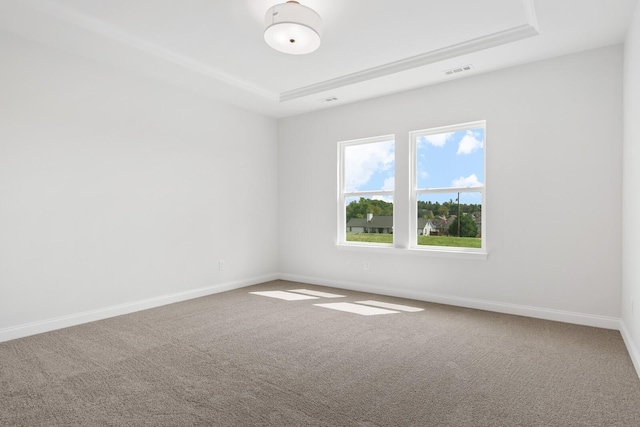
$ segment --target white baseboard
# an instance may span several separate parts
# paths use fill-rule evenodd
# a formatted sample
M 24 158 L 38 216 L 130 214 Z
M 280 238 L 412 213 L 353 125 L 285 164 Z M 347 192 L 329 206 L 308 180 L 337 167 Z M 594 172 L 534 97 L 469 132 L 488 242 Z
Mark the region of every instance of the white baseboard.
M 358 291 L 405 298 L 476 309 L 562 322 L 616 330 L 620 330 L 620 318 L 587 314 L 543 308 L 461 297 L 417 291 L 401 290 L 393 288 L 380 287 L 351 282 L 336 281 L 313 277 L 280 273 L 279 279 Z
M 618 318 L 519 305 L 424 292 L 372 286 L 360 283 L 329 280 L 320 278 L 280 273 L 275 273 L 243 280 L 224 283 L 188 291 L 82 312 L 36 322 L 0 329 L 0 342 L 19 338 L 134 312 L 253 285 L 278 279 L 379 294 L 489 311 L 530 317 L 609 329 L 620 330 L 631 355 L 634 365 L 640 374 L 640 358 L 636 347 Z
M 620 323 L 620 332 L 628 351 L 639 378 L 640 378 L 640 353 L 629 332 L 623 319 Z
M 0 329 L 0 342 L 6 341 L 86 323 L 170 304 L 248 286 L 278 279 L 280 275 L 274 274 L 219 284 L 207 287 L 126 303 L 68 315 L 36 322 Z

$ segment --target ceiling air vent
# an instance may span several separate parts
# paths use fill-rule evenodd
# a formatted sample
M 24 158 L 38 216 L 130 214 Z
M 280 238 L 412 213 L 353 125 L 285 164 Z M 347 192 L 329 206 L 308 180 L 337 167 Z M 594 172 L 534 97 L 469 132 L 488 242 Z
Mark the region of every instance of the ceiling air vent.
M 449 75 L 453 75 L 458 74 L 463 72 L 467 72 L 473 70 L 473 66 L 470 64 L 468 65 L 462 66 L 454 68 L 447 70 L 444 71 L 444 74 Z
M 338 98 L 334 96 L 335 97 L 331 97 L 323 98 L 319 99 L 318 101 L 322 103 L 327 103 L 334 102 L 338 100 Z

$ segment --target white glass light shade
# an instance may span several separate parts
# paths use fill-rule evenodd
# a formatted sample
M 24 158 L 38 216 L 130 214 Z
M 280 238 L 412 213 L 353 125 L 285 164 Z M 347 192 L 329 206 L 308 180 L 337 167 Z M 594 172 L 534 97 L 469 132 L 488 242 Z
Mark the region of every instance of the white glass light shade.
M 268 10 L 265 16 L 265 27 L 264 38 L 267 44 L 278 51 L 290 54 L 305 54 L 313 52 L 320 46 L 321 40 L 321 33 L 322 19 L 314 10 L 310 8 L 292 1 L 286 3 L 275 5 Z

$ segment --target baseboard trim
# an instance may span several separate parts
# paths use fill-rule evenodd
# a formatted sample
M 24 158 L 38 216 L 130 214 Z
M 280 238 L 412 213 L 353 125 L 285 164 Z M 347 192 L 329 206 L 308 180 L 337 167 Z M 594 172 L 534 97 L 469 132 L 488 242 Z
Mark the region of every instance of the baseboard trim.
M 63 316 L 36 322 L 0 329 L 0 342 L 6 341 L 86 323 L 131 313 L 170 304 L 253 285 L 279 279 L 279 274 L 270 274 L 263 276 L 223 283 L 201 288 L 146 299 Z
M 623 319 L 620 324 L 620 332 L 629 354 L 638 376 L 640 379 L 640 353 L 631 336 Z
M 354 282 L 338 281 L 315 277 L 280 273 L 275 273 L 252 278 L 218 284 L 211 286 L 97 309 L 26 324 L 0 329 L 0 342 L 6 341 L 108 318 L 231 290 L 279 279 L 310 284 L 392 296 L 463 307 L 582 325 L 616 330 L 620 330 L 637 371 L 640 377 L 640 356 L 624 325 L 619 318 L 594 315 L 484 300 L 459 297 L 449 295 L 374 286 Z
M 281 280 L 285 280 L 371 293 L 412 299 L 456 306 L 516 315 L 575 324 L 616 330 L 620 330 L 621 322 L 619 318 L 580 313 L 529 306 L 453 296 L 449 295 L 405 290 L 367 285 L 359 283 L 329 280 L 321 278 L 281 273 L 279 276 Z

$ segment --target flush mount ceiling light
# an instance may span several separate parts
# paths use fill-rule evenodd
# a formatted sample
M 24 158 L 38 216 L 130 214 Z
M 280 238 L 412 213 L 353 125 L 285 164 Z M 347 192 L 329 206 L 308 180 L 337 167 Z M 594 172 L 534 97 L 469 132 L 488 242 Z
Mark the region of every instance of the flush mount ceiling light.
M 305 54 L 313 52 L 320 46 L 321 40 L 321 34 L 322 18 L 312 9 L 302 5 L 295 1 L 288 1 L 288 2 L 271 7 L 267 12 L 265 16 L 265 25 L 264 38 L 267 44 L 278 51 L 290 54 Z

